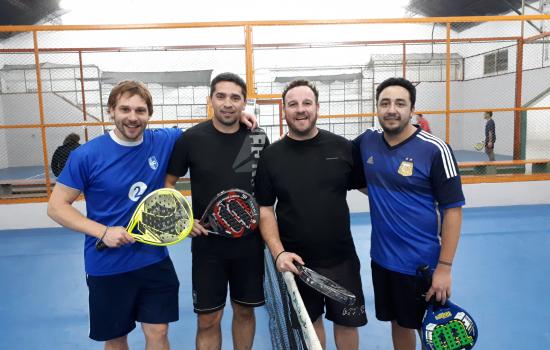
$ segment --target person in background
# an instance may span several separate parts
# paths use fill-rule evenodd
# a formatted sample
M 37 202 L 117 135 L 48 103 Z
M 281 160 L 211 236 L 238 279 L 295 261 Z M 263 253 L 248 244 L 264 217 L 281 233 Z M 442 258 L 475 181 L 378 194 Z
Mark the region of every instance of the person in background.
M 431 131 L 429 123 L 427 119 L 425 118 L 424 118 L 423 114 L 419 113 L 420 114 L 416 114 L 416 120 L 421 129 L 429 133 L 431 133 Z
M 443 304 L 451 295 L 451 270 L 460 235 L 462 216 L 462 207 L 465 203 L 458 167 L 451 148 L 445 142 L 410 123 L 414 110 L 417 90 L 410 81 L 402 78 L 389 78 L 378 85 L 376 92 L 377 111 L 380 128 L 370 128 L 353 141 L 361 151 L 368 192 L 372 225 L 371 244 L 371 262 L 376 314 L 377 319 L 391 322 L 393 346 L 397 350 L 416 350 L 416 338 L 415 331 L 420 329 L 427 302 L 433 296 Z M 423 280 L 416 271 L 427 265 L 433 274 L 431 285 L 427 291 L 419 290 Z
M 57 148 L 54 153 L 52 157 L 51 163 L 51 167 L 52 171 L 56 177 L 59 176 L 64 167 L 71 152 L 80 146 L 80 136 L 75 133 L 69 133 L 64 140 L 62 145 Z
M 486 120 L 485 129 L 485 153 L 487 154 L 489 161 L 495 161 L 494 149 L 496 138 L 496 128 L 495 121 L 492 119 L 493 115 L 493 111 L 486 111 L 484 114 L 484 119 Z

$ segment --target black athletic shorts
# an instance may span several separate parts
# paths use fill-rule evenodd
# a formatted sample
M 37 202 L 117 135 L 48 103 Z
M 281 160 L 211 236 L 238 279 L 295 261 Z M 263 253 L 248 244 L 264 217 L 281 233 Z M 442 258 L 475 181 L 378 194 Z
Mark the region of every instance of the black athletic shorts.
M 136 326 L 136 322 L 155 324 L 163 324 L 179 320 L 179 307 L 178 303 L 179 281 L 170 257 L 168 257 L 162 261 L 137 270 L 119 274 L 106 276 L 86 276 L 89 293 L 90 333 L 89 337 L 94 340 L 103 341 L 111 340 L 129 334 Z
M 384 268 L 375 262 L 371 260 L 373 286 L 374 290 L 376 315 L 377 319 L 383 321 L 396 321 L 399 326 L 412 329 L 420 329 L 423 317 L 427 304 L 421 295 L 426 291 L 422 290 L 424 286 L 420 277 L 400 273 L 388 270 Z
M 240 305 L 254 307 L 263 305 L 265 302 L 263 290 L 264 266 L 264 256 L 261 249 L 245 257 L 221 257 L 214 254 L 192 252 L 192 294 L 195 313 L 210 313 L 224 308 L 227 296 L 227 288 L 229 283 L 231 301 Z
M 330 267 L 309 267 L 313 270 L 323 275 L 341 285 L 356 295 L 356 304 L 352 306 L 347 306 L 328 298 L 306 285 L 297 278 L 296 279 L 299 291 L 312 322 L 315 322 L 324 312 L 326 307 L 326 313 L 325 318 L 341 326 L 354 327 L 359 327 L 367 324 L 367 317 L 365 309 L 365 303 L 360 274 L 360 263 L 357 257 L 341 262 L 334 266 Z

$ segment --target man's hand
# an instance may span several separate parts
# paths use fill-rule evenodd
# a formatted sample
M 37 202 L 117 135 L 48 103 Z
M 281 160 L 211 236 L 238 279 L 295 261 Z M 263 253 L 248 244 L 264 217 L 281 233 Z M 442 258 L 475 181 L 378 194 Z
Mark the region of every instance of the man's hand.
M 116 226 L 112 227 L 108 227 L 103 236 L 102 240 L 108 247 L 113 248 L 118 248 L 124 245 L 134 243 L 135 241 L 133 237 L 128 233 L 124 227 L 120 226 Z
M 294 274 L 298 274 L 299 272 L 294 264 L 294 261 L 297 261 L 299 264 L 304 265 L 304 263 L 301 257 L 295 253 L 284 251 L 278 257 L 276 261 L 276 266 L 277 270 L 281 272 L 290 271 L 294 273 Z
M 240 122 L 242 123 L 250 129 L 252 130 L 258 127 L 257 119 L 255 115 L 245 111 L 243 111 L 241 115 Z
M 435 295 L 436 300 L 442 304 L 446 303 L 446 300 L 450 298 L 451 294 L 451 267 L 442 264 L 438 264 L 433 274 L 432 279 L 432 284 L 430 288 L 426 294 L 425 300 L 428 301 Z
M 189 235 L 192 237 L 196 237 L 201 235 L 208 236 L 208 230 L 201 225 L 200 221 L 195 219 L 193 225 L 192 230 Z

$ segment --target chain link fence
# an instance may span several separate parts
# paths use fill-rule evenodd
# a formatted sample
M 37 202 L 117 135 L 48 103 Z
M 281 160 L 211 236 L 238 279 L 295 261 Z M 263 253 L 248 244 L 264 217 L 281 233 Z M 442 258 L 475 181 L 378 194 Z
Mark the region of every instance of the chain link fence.
M 423 114 L 430 124 L 432 133 L 450 144 L 454 150 L 466 182 L 524 180 L 533 178 L 550 179 L 547 165 L 550 160 L 550 84 L 547 78 L 550 72 L 549 18 L 527 22 L 511 16 L 485 22 L 464 22 L 442 23 L 404 19 L 397 23 L 312 24 L 293 25 L 282 22 L 276 25 L 250 24 L 252 34 L 247 45 L 245 25 L 224 25 L 208 27 L 167 27 L 83 30 L 64 30 L 38 31 L 34 42 L 32 32 L 24 32 L 3 41 L 0 52 L 0 201 L 45 201 L 56 177 L 48 170 L 53 153 L 69 133 L 76 133 L 84 143 L 114 128 L 105 105 L 110 91 L 119 80 L 132 79 L 143 81 L 153 94 L 154 112 L 150 127 L 171 127 L 188 128 L 208 118 L 207 100 L 210 80 L 219 73 L 229 71 L 239 74 L 253 85 L 248 97 L 256 100 L 256 115 L 273 142 L 287 131 L 280 96 L 287 83 L 299 78 L 314 82 L 319 91 L 320 114 L 318 126 L 352 140 L 370 127 L 377 127 L 375 90 L 378 84 L 388 77 L 403 76 L 412 81 L 417 87 L 416 112 Z M 485 147 L 485 114 L 491 110 L 496 128 L 495 161 L 491 163 Z

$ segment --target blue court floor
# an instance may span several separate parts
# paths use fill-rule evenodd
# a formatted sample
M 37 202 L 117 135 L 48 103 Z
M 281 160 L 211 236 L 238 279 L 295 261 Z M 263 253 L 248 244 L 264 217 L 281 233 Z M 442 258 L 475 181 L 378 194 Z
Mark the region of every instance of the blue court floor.
M 550 330 L 548 319 L 550 308 L 550 205 L 538 205 L 465 209 L 462 237 L 454 266 L 453 301 L 467 309 L 477 321 L 480 333 L 477 350 L 550 349 Z M 22 350 L 57 350 L 102 349 L 102 344 L 88 340 L 87 291 L 83 269 L 82 246 L 83 236 L 64 229 L 0 230 L 0 348 Z M 370 220 L 367 214 L 352 214 L 352 223 L 356 246 L 362 262 L 362 275 L 370 323 L 360 329 L 360 349 L 392 350 L 389 324 L 375 321 L 369 257 Z M 180 320 L 170 326 L 171 349 L 194 349 L 195 317 L 192 311 L 190 287 L 190 241 L 186 241 L 170 250 L 180 278 Z M 257 310 L 257 331 L 253 349 L 271 349 L 267 315 L 264 307 Z M 230 326 L 231 311 L 227 307 L 223 323 L 223 349 L 231 349 Z M 138 328 L 129 335 L 131 349 L 144 349 L 142 331 Z M 334 349 L 333 340 L 329 330 L 328 349 Z

